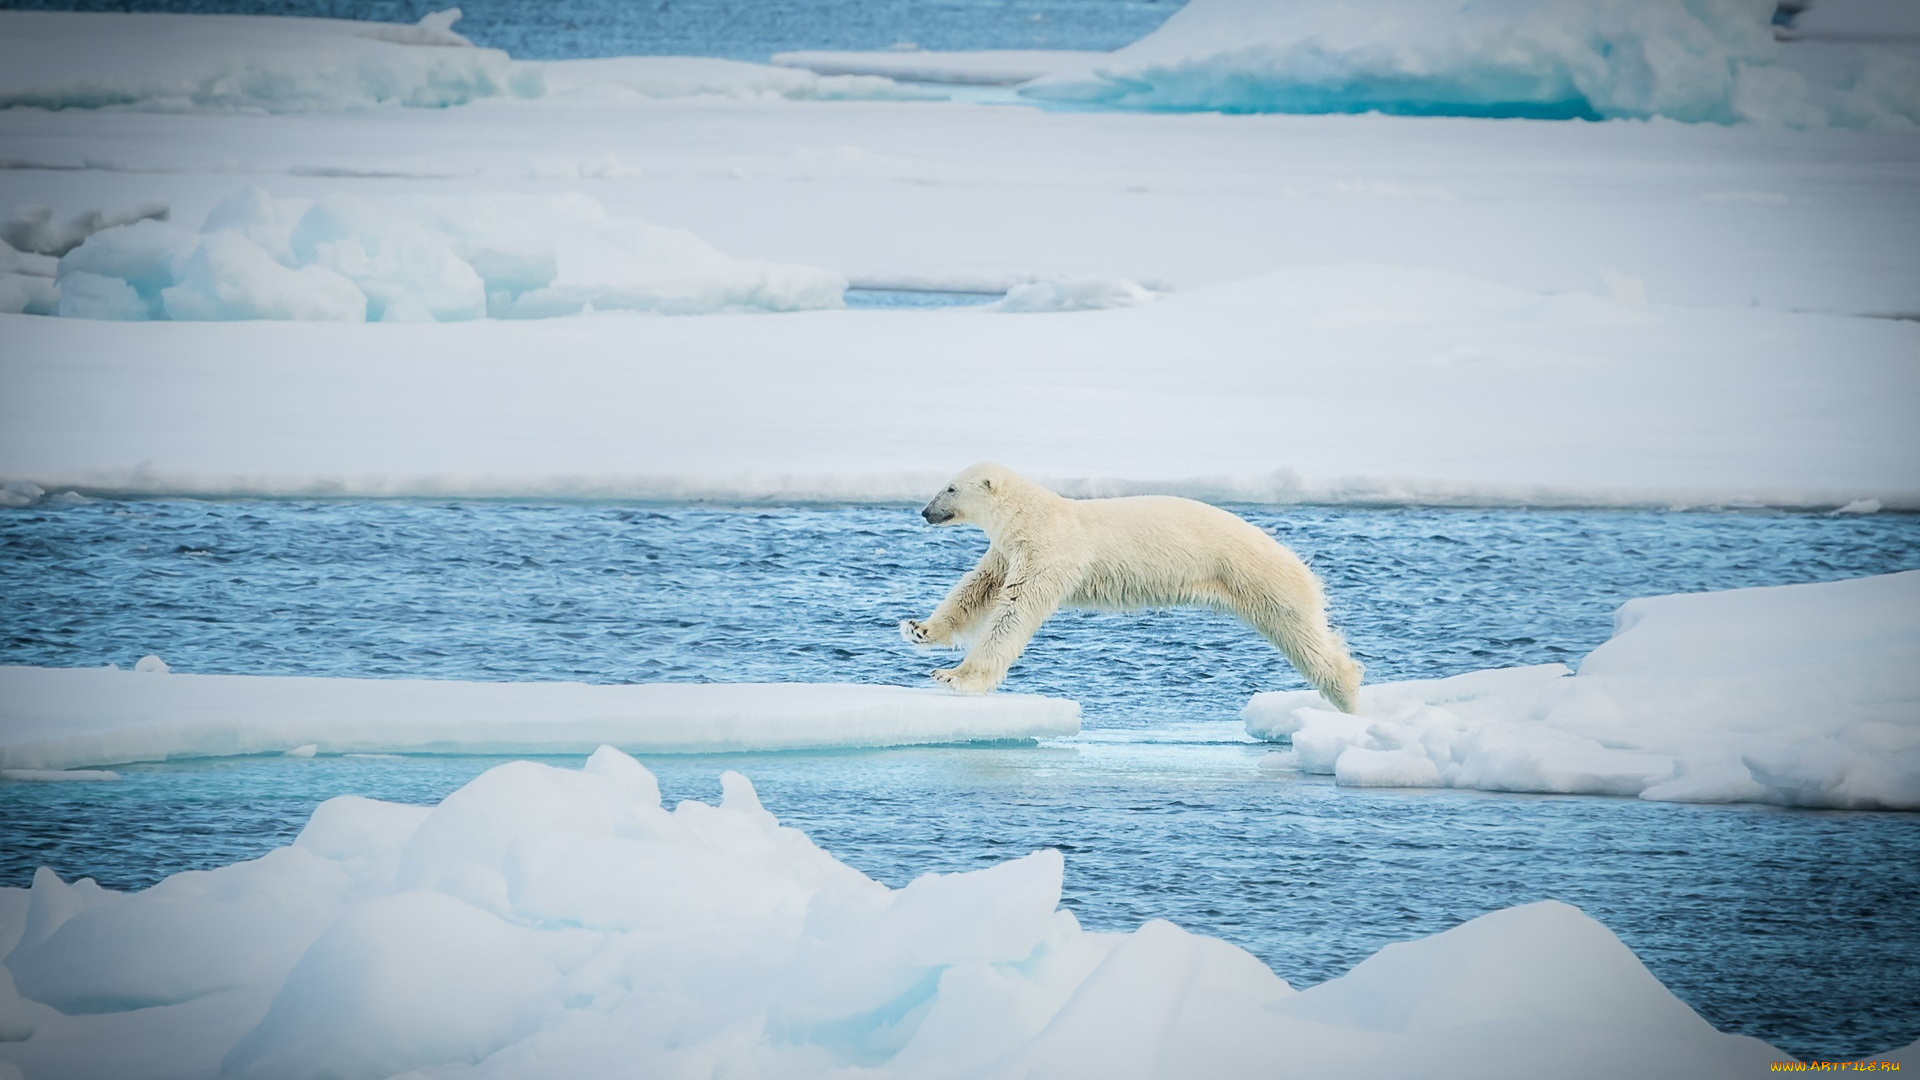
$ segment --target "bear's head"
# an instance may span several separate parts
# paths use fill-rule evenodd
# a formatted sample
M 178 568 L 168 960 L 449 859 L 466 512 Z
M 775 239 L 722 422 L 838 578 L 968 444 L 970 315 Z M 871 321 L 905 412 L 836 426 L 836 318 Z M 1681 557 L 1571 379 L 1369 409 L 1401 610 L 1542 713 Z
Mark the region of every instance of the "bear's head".
M 1003 505 L 1005 497 L 1018 478 L 1012 471 L 993 463 L 980 463 L 966 469 L 953 479 L 948 486 L 923 508 L 921 515 L 930 524 L 939 525 L 971 524 L 986 529 L 993 523 L 996 511 Z

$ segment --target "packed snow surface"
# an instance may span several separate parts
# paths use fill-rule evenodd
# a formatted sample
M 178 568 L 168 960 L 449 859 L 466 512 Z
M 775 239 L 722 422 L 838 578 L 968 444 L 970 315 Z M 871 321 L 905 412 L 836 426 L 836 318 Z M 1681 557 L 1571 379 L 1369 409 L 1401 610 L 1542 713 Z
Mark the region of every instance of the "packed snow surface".
M 938 689 L 839 684 L 642 684 L 516 683 L 177 674 L 143 663 L 142 669 L 0 667 L 0 768 L 44 770 L 183 758 L 291 752 L 324 753 L 368 752 L 501 754 L 582 753 L 605 742 L 645 752 L 712 752 L 932 744 L 1064 736 L 1078 732 L 1079 708 L 1073 701 L 1020 694 L 962 695 Z
M 1193 0 L 1140 42 L 1024 85 L 1021 92 L 1042 98 L 1126 108 L 1324 113 L 1378 111 L 1405 114 L 1594 119 L 1663 117 L 1696 122 L 1910 127 L 1920 119 L 1920 63 L 1893 53 L 1869 49 L 1832 85 L 1817 83 L 1785 62 L 1772 31 L 1775 0 L 1488 0 L 1397 0 L 1359 5 L 1302 0 Z
M 1292 741 L 1275 765 L 1332 774 L 1340 784 L 1628 795 L 1667 801 L 1776 803 L 1799 806 L 1920 810 L 1920 570 L 1844 581 L 1636 599 L 1617 610 L 1613 638 L 1583 659 L 1576 675 L 1560 664 L 1484 671 L 1443 679 L 1365 686 L 1357 717 L 1332 712 L 1312 691 L 1256 694 L 1242 712 L 1249 735 Z
M 1920 324 L 1737 308 L 1691 308 L 1585 294 L 1542 296 L 1445 273 L 1353 265 L 1292 271 L 1107 310 L 1034 313 L 861 311 L 375 326 L 259 323 L 138 325 L 1 315 L 0 478 L 46 493 L 565 496 L 920 502 L 966 462 L 996 459 L 1078 496 L 1165 490 L 1223 501 L 1683 506 L 1772 505 L 1830 510 L 1868 498 L 1890 509 L 1920 508 Z
M 1131 933 L 1088 933 L 1060 906 L 1063 860 L 1051 849 L 969 873 L 924 876 L 897 891 L 874 882 L 775 821 L 744 776 L 724 773 L 722 802 L 663 808 L 654 776 L 627 755 L 603 747 L 578 771 L 519 761 L 494 768 L 432 808 L 343 796 L 323 803 L 294 843 L 255 861 L 174 876 L 140 893 L 118 894 L 41 869 L 30 890 L 0 889 L 0 945 L 8 948 L 0 991 L 1 1026 L 0 1058 L 32 1076 L 344 1078 L 534 1076 L 1267 1077 L 1278 1060 L 1315 1073 L 1368 1076 L 1752 1075 L 1781 1054 L 1758 1040 L 1719 1033 L 1665 989 L 1607 929 L 1568 905 L 1548 901 L 1492 913 L 1428 939 L 1390 946 L 1341 978 L 1298 993 L 1243 949 L 1154 920 Z
M 685 231 L 612 216 L 592 196 L 493 194 L 374 201 L 339 192 L 316 199 L 276 199 L 256 186 L 233 192 L 211 210 L 197 233 L 151 216 L 98 228 L 60 256 L 53 285 L 57 315 L 101 320 L 426 322 L 494 318 L 532 318 L 614 311 L 683 314 L 730 310 L 786 311 L 839 306 L 847 282 L 831 271 L 732 259 Z M 14 311 L 38 314 L 24 300 Z

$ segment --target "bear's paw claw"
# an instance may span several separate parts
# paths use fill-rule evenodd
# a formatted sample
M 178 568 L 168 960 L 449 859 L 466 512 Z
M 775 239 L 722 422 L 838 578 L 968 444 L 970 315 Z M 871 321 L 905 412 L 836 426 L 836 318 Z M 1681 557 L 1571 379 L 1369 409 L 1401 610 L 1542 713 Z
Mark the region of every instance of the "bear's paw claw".
M 993 689 L 993 684 L 984 678 L 976 675 L 970 675 L 955 669 L 940 669 L 932 672 L 932 677 L 952 689 L 967 693 L 987 693 Z
M 931 634 L 923 623 L 915 620 L 907 619 L 899 622 L 899 629 L 903 638 L 910 643 L 917 645 L 930 644 L 933 640 Z

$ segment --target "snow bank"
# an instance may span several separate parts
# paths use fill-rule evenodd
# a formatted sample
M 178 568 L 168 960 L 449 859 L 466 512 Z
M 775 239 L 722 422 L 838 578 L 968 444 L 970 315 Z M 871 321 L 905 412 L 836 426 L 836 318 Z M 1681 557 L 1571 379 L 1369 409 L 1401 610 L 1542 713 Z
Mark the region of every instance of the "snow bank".
M 29 106 L 53 109 L 125 106 L 162 111 L 327 111 L 384 106 L 445 107 L 497 95 L 538 92 L 537 74 L 517 71 L 503 51 L 474 48 L 442 25 L 446 15 L 431 15 L 418 27 L 324 19 L 213 15 L 124 14 L 0 11 L 0 107 Z
M 338 193 L 312 201 L 275 199 L 258 187 L 237 191 L 213 208 L 197 234 L 151 218 L 99 229 L 58 260 L 56 310 L 61 316 L 111 320 L 459 321 L 484 317 L 523 318 L 615 311 L 681 314 L 729 310 L 791 310 L 840 306 L 845 280 L 822 269 L 734 260 L 686 232 L 610 215 L 588 195 L 477 195 L 375 201 Z M 44 306 L 44 298 L 28 298 L 18 310 L 34 305 Z
M 336 112 L 387 106 L 448 107 L 494 97 L 599 104 L 693 97 L 808 100 L 925 99 L 940 96 L 870 75 L 825 76 L 773 66 L 697 57 L 633 57 L 545 62 L 515 62 L 500 50 L 477 48 L 451 29 L 460 11 L 452 9 L 428 15 L 417 25 L 263 16 L 76 13 L 0 11 L 0 107 L 28 106 L 52 109 L 119 107 L 172 112 Z
M 583 753 L 604 742 L 647 752 L 711 752 L 934 744 L 1073 735 L 1078 729 L 1078 705 L 1072 701 L 1019 694 L 961 695 L 939 689 L 835 684 L 649 684 L 614 686 L 567 683 L 478 683 L 449 681 L 198 675 L 145 671 L 0 667 L 0 768 L 44 770 L 179 758 L 305 751 L 333 754 L 352 752 L 512 754 Z
M 1379 684 L 1363 688 L 1359 717 L 1332 712 L 1311 692 L 1257 694 L 1242 712 L 1249 735 L 1293 743 L 1278 764 L 1333 775 L 1339 784 L 1629 795 L 1662 801 L 1761 802 L 1820 807 L 1920 810 L 1920 570 L 1839 582 L 1656 597 L 1630 601 L 1616 612 L 1614 637 L 1583 659 L 1576 676 L 1560 665 L 1485 671 L 1439 680 Z
M 122 895 L 39 871 L 30 890 L 0 890 L 0 939 L 19 938 L 4 962 L 19 999 L 0 982 L 0 1024 L 19 1041 L 0 1043 L 0 1058 L 32 1076 L 378 1078 L 418 1069 L 440 1078 L 529 1076 L 1268 1077 L 1275 1067 L 1373 1077 L 1751 1075 L 1779 1053 L 1755 1039 L 1720 1034 L 1662 987 L 1613 935 L 1572 907 L 1550 901 L 1493 913 L 1431 938 L 1389 947 L 1342 978 L 1298 993 L 1242 949 L 1153 920 L 1129 934 L 1087 933 L 1059 906 L 1064 862 L 1054 850 L 890 890 L 839 862 L 766 812 L 746 778 L 726 772 L 719 806 L 688 801 L 664 810 L 653 775 L 628 756 L 603 747 L 577 772 L 522 761 L 498 766 L 430 809 L 345 796 L 323 803 L 294 843 L 255 861 L 174 876 L 143 892 Z
M 1464 5 L 1451 0 L 1401 0 L 1361 6 L 1297 0 L 1193 0 L 1148 37 L 1075 71 L 1058 72 L 1021 87 L 1032 97 L 1124 108 L 1320 113 L 1383 112 L 1416 115 L 1570 118 L 1660 117 L 1719 123 L 1750 121 L 1808 127 L 1832 121 L 1857 126 L 1911 126 L 1901 95 L 1876 86 L 1886 81 L 1920 88 L 1920 70 L 1878 59 L 1831 88 L 1811 86 L 1802 73 L 1779 65 L 1781 50 L 1772 33 L 1773 0 L 1498 0 Z

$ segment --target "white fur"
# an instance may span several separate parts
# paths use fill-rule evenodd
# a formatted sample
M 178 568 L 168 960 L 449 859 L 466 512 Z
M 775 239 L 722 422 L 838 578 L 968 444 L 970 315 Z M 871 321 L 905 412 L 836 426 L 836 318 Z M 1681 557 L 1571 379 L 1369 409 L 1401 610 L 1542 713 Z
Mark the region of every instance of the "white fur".
M 970 639 L 973 645 L 958 667 L 932 672 L 935 678 L 963 691 L 987 692 L 999 684 L 1041 623 L 1061 606 L 1129 611 L 1153 606 L 1200 605 L 1235 614 L 1264 634 L 1335 707 L 1353 712 L 1362 669 L 1348 654 L 1344 641 L 1326 622 L 1324 596 L 1318 579 L 1295 554 L 1250 523 L 1213 506 L 1183 498 L 1155 496 L 1078 500 L 1066 499 L 1001 466 L 983 462 L 964 471 L 921 512 L 933 524 L 974 524 L 989 535 L 989 551 L 925 621 L 903 620 L 901 634 L 916 644 L 957 644 Z

